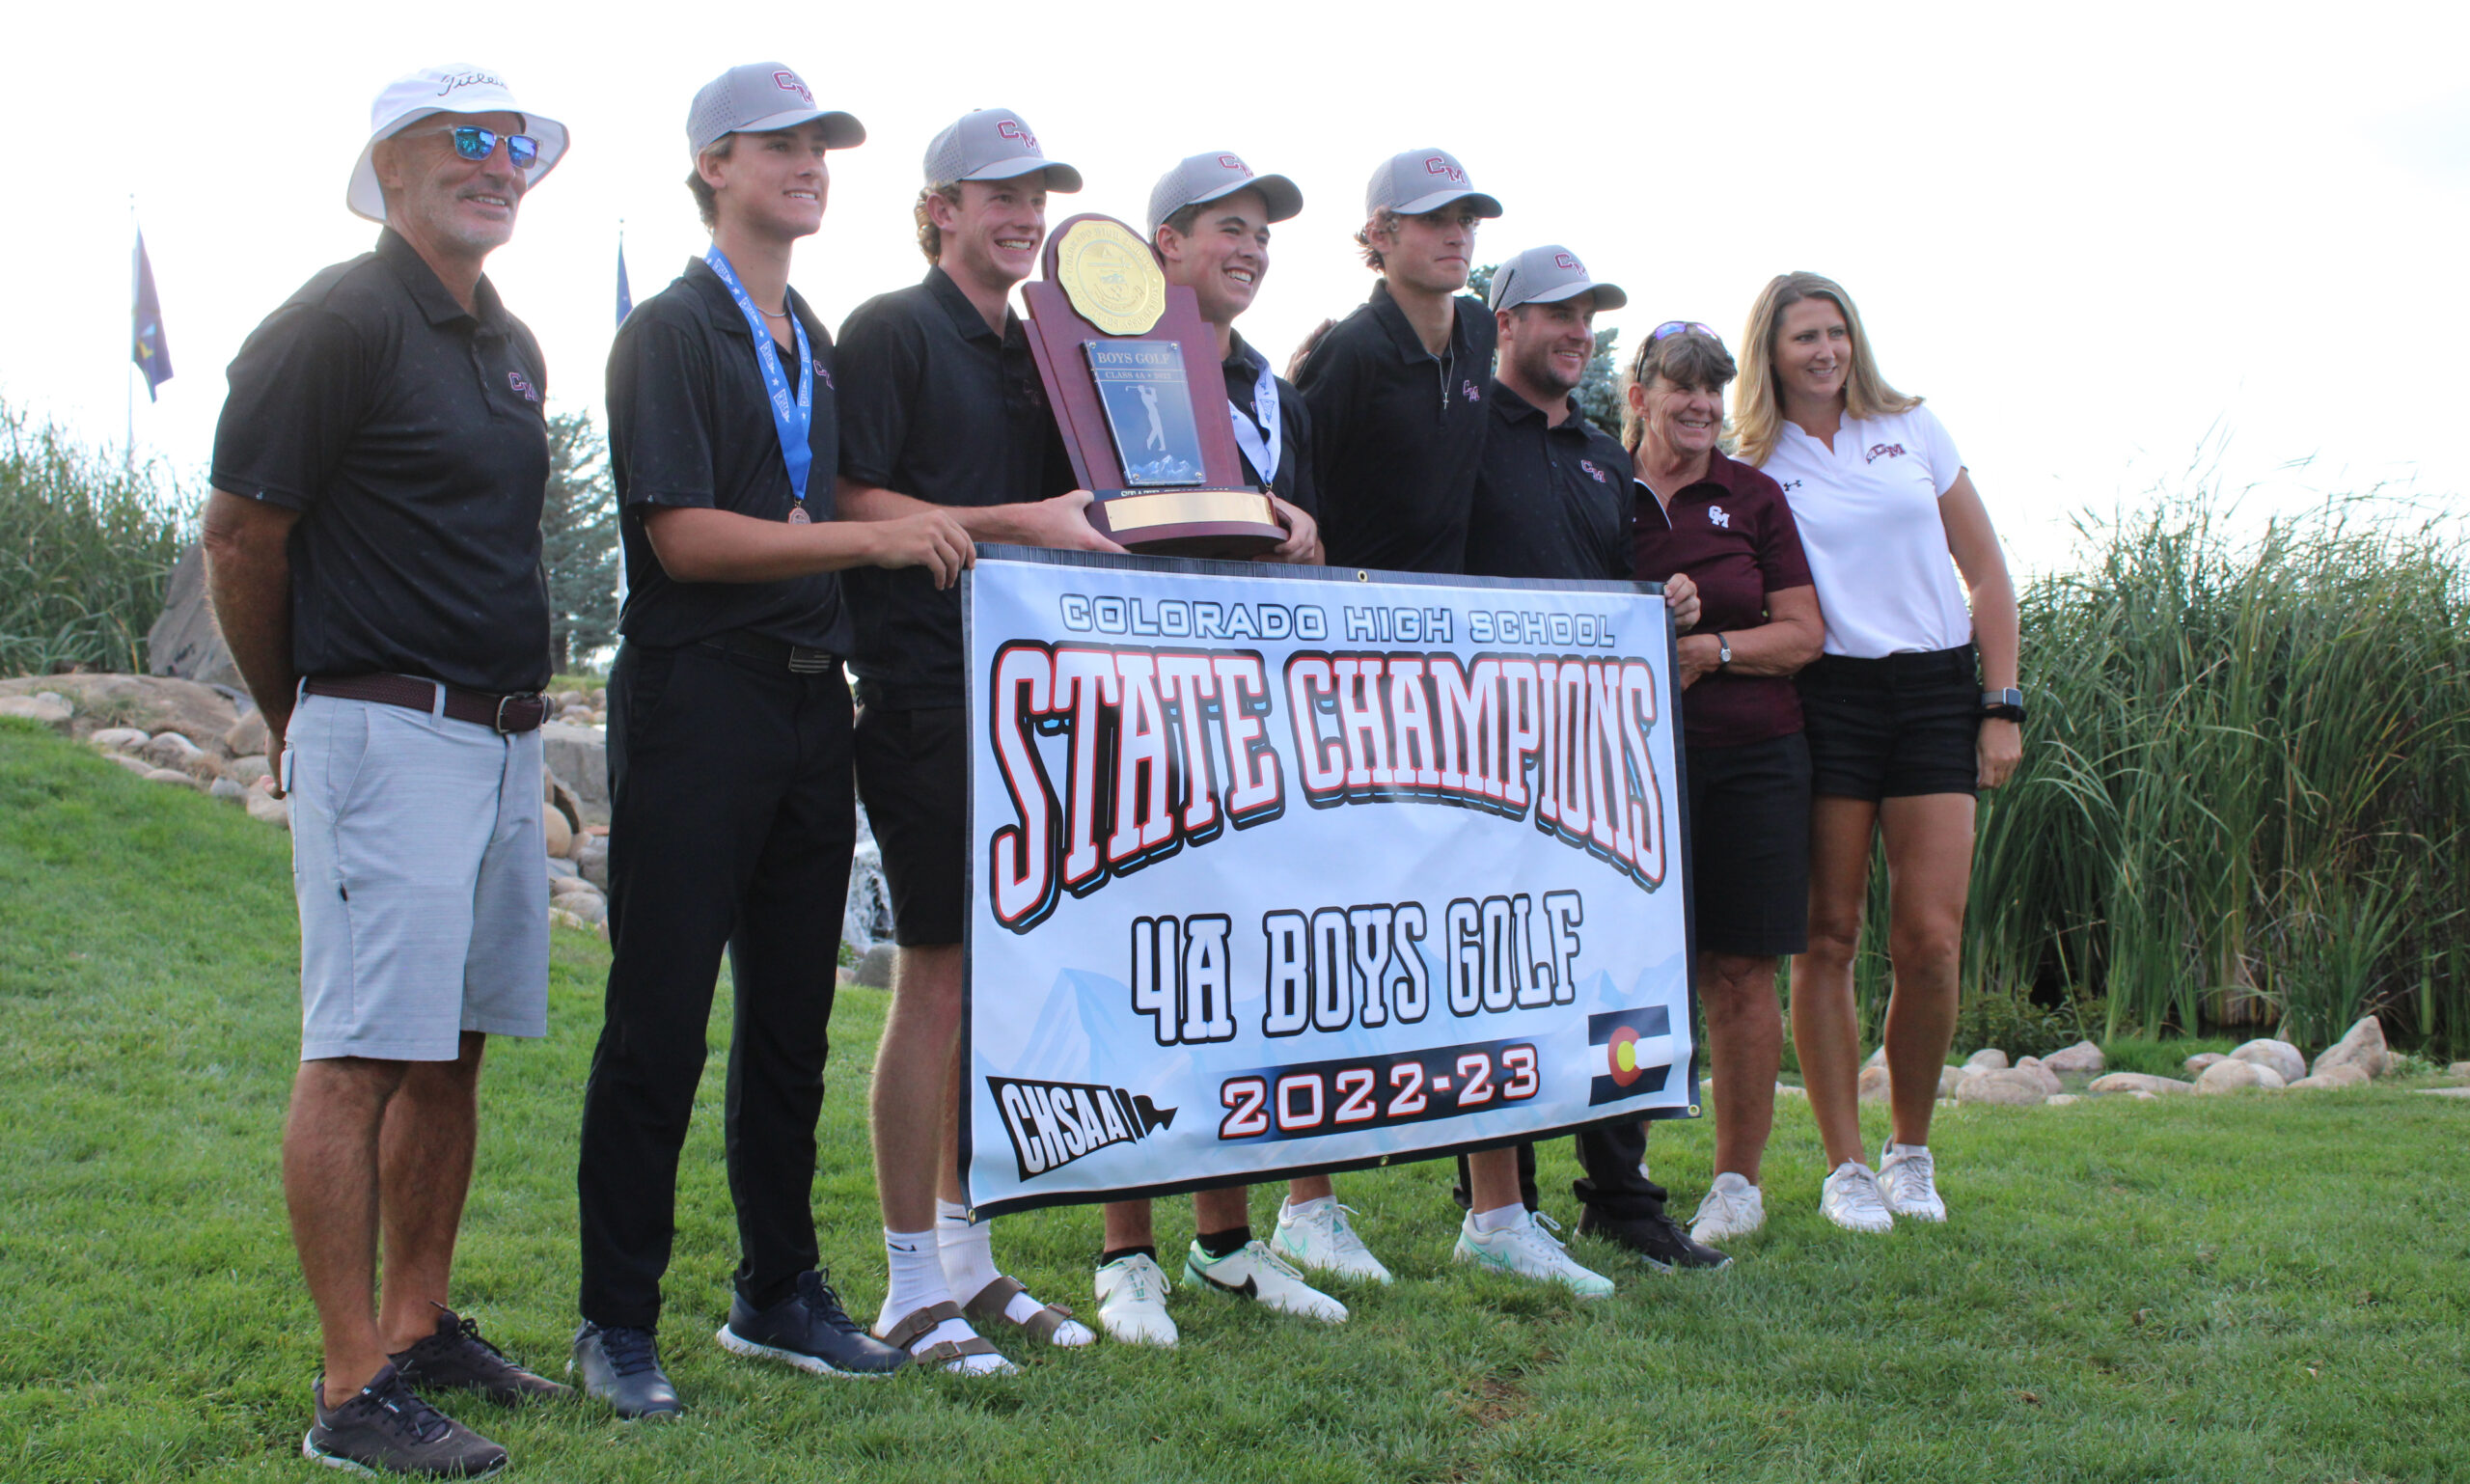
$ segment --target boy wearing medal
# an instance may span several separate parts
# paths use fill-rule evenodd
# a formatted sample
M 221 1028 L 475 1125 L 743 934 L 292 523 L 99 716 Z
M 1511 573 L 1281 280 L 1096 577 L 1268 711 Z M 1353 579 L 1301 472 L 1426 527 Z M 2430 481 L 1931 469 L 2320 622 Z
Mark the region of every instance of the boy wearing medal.
M 969 536 L 941 509 L 861 525 L 832 519 L 837 433 L 830 335 L 787 283 L 794 243 L 819 230 L 828 192 L 827 151 L 862 143 L 864 128 L 847 113 L 823 110 L 795 71 L 770 61 L 733 68 L 699 92 L 688 117 L 692 191 L 714 245 L 621 325 L 607 370 L 611 464 L 621 509 L 628 592 L 610 689 L 610 968 L 604 1022 L 586 1090 L 579 1178 L 582 1280 L 574 1370 L 586 1389 L 629 1417 L 678 1412 L 654 1338 L 672 1235 L 676 1168 L 700 1074 L 719 954 L 730 954 L 734 1006 L 726 1100 L 726 1145 L 741 1251 L 723 1348 L 823 1375 L 886 1373 L 908 1358 L 864 1333 L 821 1278 L 810 1202 L 826 1042 L 854 833 L 850 694 L 839 664 L 851 642 L 837 571 L 858 565 L 916 566 L 946 587 L 973 561 Z

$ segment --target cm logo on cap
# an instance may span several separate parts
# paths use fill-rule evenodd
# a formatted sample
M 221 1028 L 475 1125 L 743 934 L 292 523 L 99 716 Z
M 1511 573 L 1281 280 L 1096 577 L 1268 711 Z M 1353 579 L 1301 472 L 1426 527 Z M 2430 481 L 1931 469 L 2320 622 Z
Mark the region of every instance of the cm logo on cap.
M 1455 183 L 1465 179 L 1465 172 L 1445 155 L 1434 155 L 1426 158 L 1423 163 L 1428 174 L 1444 178 Z
M 1015 120 L 1006 119 L 998 124 L 997 130 L 999 136 L 1019 142 L 1026 148 L 1033 151 L 1038 148 L 1036 135 Z
M 809 88 L 794 72 L 783 69 L 773 72 L 774 82 L 781 90 L 795 93 L 804 103 L 813 105 L 813 96 Z

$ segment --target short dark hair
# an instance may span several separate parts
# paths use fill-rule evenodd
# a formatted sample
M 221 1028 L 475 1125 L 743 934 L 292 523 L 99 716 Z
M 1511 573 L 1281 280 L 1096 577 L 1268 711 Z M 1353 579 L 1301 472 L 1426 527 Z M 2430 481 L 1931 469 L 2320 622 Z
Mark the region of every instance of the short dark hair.
M 963 194 L 960 185 L 955 181 L 921 188 L 913 208 L 919 247 L 931 265 L 939 263 L 941 251 L 940 230 L 932 220 L 929 204 L 934 197 L 941 196 L 957 208 L 962 205 Z
M 1624 445 L 1634 450 L 1643 437 L 1643 422 L 1630 410 L 1626 385 L 1649 387 L 1659 378 L 1670 385 L 1687 390 L 1719 393 L 1739 374 L 1736 362 L 1721 341 L 1710 335 L 1689 331 L 1682 331 L 1642 342 L 1632 360 L 1621 399 Z
M 702 225 L 709 229 L 717 227 L 717 204 L 715 192 L 700 177 L 700 166 L 701 157 L 730 158 L 736 135 L 730 132 L 701 151 L 686 179 L 686 184 L 695 201 Z

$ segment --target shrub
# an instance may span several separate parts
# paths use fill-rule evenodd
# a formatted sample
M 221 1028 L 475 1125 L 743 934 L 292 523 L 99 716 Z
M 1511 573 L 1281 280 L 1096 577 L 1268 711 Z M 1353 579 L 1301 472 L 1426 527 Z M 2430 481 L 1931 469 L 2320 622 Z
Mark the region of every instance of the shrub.
M 144 637 L 161 612 L 170 572 L 194 534 L 194 522 L 178 491 L 156 466 L 132 467 L 107 451 L 85 447 L 53 423 L 35 424 L 23 413 L 0 402 L 0 674 L 51 673 L 76 669 L 144 672 Z

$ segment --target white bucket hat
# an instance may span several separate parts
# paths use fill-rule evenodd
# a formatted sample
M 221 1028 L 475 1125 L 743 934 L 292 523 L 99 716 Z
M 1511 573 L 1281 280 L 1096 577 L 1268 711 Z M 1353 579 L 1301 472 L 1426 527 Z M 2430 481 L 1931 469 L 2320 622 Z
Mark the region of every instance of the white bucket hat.
M 511 111 L 524 117 L 524 131 L 537 141 L 538 151 L 533 167 L 524 172 L 527 191 L 548 174 L 567 148 L 568 136 L 564 125 L 522 107 L 500 75 L 484 68 L 449 64 L 421 69 L 387 84 L 371 106 L 371 132 L 351 173 L 346 194 L 346 206 L 357 215 L 382 224 L 386 219 L 385 203 L 372 162 L 374 146 L 421 119 L 442 113 L 472 114 Z

